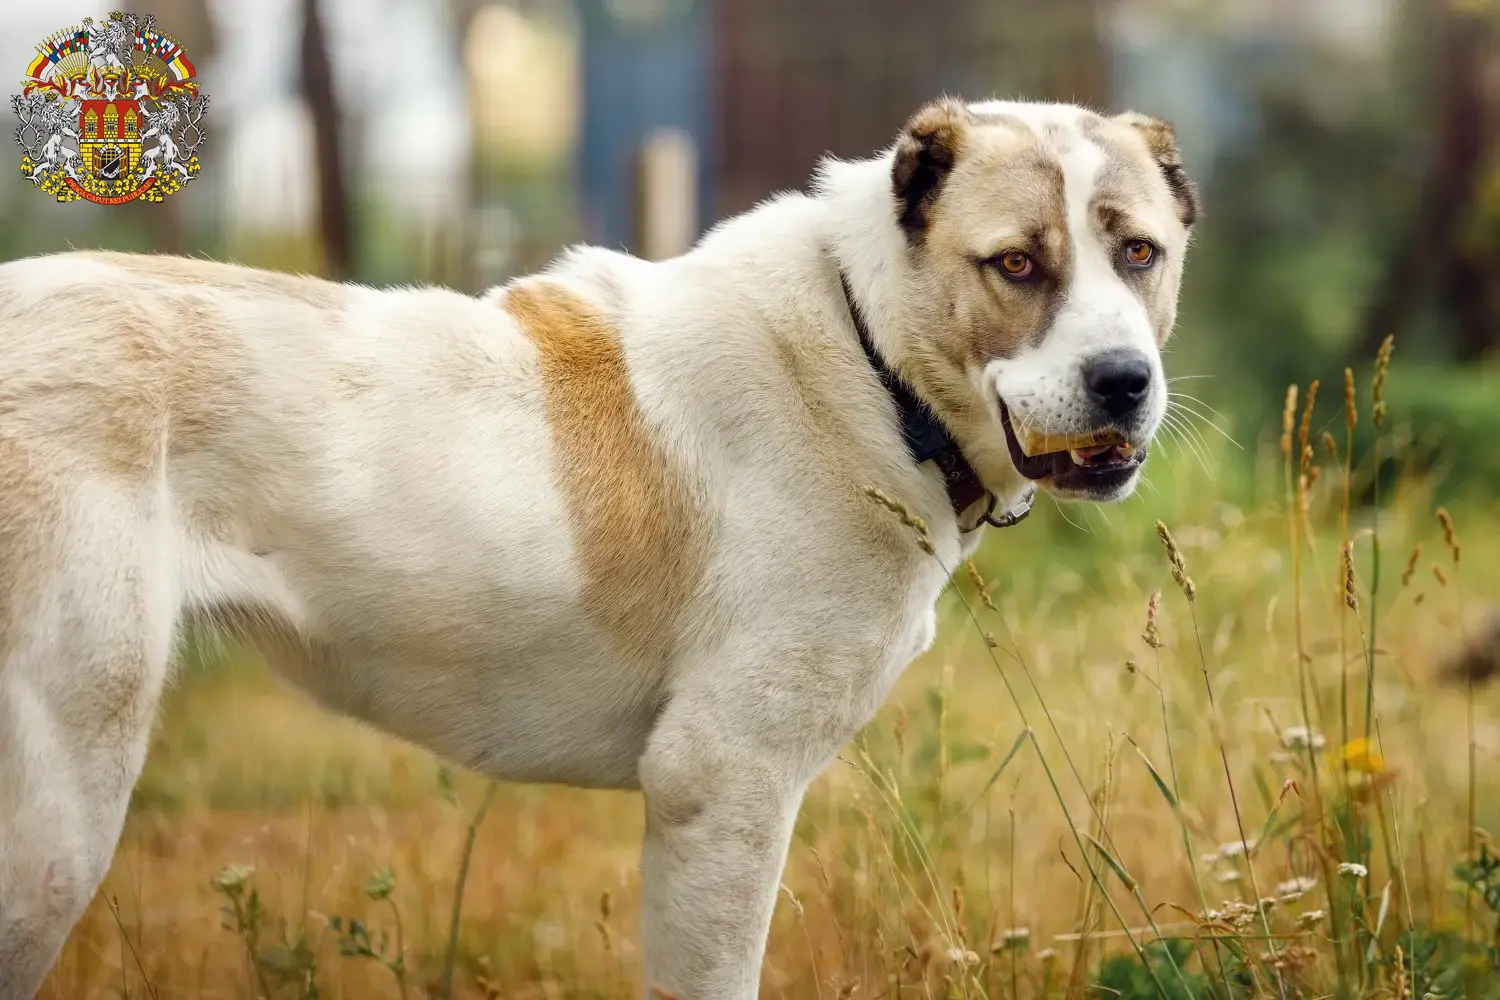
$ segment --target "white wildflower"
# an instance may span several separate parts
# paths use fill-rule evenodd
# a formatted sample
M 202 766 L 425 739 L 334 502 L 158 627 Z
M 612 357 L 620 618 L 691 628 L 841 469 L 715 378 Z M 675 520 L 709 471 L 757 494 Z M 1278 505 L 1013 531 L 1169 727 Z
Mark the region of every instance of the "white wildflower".
M 1289 749 L 1307 749 L 1320 750 L 1326 747 L 1326 738 L 1319 732 L 1306 726 L 1294 726 L 1284 729 L 1281 735 L 1281 743 Z
M 1217 880 L 1221 883 L 1237 882 L 1243 879 L 1243 873 L 1237 870 L 1222 870 L 1216 873 Z
M 1305 894 L 1313 889 L 1317 884 L 1316 879 L 1305 876 L 1301 876 L 1280 883 L 1276 886 L 1276 891 L 1282 902 L 1291 902 L 1301 898 Z
M 1247 846 L 1252 851 L 1255 846 L 1254 838 L 1246 840 L 1238 840 L 1219 844 L 1217 856 L 1224 859 L 1242 856 L 1246 853 Z
M 1300 927 L 1309 927 L 1322 921 L 1326 915 L 1325 911 L 1321 909 L 1317 909 L 1303 913 L 1298 918 L 1297 922 Z
M 975 952 L 960 948 L 949 948 L 945 956 L 950 967 L 976 966 L 979 962 L 979 957 Z
M 1344 862 L 1339 864 L 1338 869 L 1339 873 L 1343 875 L 1347 875 L 1355 879 L 1365 878 L 1368 874 L 1368 868 L 1362 864 L 1355 862 Z
M 1226 901 L 1221 910 L 1208 910 L 1204 915 L 1204 921 L 1208 923 L 1218 923 L 1227 924 L 1233 927 L 1244 927 L 1249 925 L 1256 917 L 1259 912 L 1258 908 L 1239 901 Z
M 1024 948 L 1028 946 L 1030 935 L 1030 929 L 1024 927 L 1007 929 L 1002 932 L 1000 939 L 993 944 L 991 950 L 993 954 L 1004 950 L 1014 948 Z

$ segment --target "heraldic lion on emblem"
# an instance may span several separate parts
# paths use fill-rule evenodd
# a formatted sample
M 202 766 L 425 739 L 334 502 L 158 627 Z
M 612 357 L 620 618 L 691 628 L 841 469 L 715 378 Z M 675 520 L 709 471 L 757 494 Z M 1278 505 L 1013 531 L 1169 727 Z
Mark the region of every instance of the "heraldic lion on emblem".
M 27 70 L 22 93 L 11 98 L 20 125 L 14 134 L 23 151 L 20 171 L 38 187 L 63 202 L 81 199 L 107 205 L 139 200 L 159 202 L 198 176 L 201 166 L 197 152 L 207 136 L 202 122 L 209 100 L 201 91 L 195 69 L 178 42 L 156 28 L 154 19 L 116 11 L 100 23 L 86 17 L 82 24 L 45 39 Z

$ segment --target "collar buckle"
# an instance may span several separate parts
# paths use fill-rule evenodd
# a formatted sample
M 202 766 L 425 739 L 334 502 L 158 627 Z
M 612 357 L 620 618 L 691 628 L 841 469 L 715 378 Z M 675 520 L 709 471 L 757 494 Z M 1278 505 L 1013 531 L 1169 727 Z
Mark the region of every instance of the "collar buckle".
M 989 507 L 979 521 L 997 528 L 1005 528 L 1014 526 L 1023 520 L 1030 514 L 1035 502 L 1036 494 L 1036 489 L 1033 485 L 1018 504 L 997 517 L 993 513 L 997 499 L 994 494 L 989 494 Z

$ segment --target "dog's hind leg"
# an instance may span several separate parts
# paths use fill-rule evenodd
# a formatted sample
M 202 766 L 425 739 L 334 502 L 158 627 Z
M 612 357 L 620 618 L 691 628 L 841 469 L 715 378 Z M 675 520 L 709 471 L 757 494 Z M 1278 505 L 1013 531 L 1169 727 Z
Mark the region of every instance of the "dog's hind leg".
M 159 488 L 128 488 L 96 481 L 64 483 L 33 467 L 19 446 L 0 437 L 0 1000 L 33 997 L 109 868 L 133 785 L 141 768 L 170 653 L 178 604 L 170 528 Z

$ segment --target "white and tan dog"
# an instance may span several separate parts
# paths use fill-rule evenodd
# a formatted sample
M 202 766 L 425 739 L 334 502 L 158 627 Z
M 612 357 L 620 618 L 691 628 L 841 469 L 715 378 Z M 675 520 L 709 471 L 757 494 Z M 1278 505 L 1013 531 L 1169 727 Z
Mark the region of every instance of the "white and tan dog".
M 0 998 L 31 997 L 109 866 L 179 630 L 195 616 L 257 642 L 277 671 L 316 699 L 491 776 L 644 791 L 644 976 L 689 1000 L 753 997 L 780 871 L 803 790 L 880 705 L 900 671 L 933 640 L 935 602 L 952 567 L 977 544 L 979 515 L 1017 503 L 1035 481 L 1067 497 L 1113 499 L 1129 493 L 1166 403 L 1158 349 L 1170 333 L 1195 201 L 1167 125 L 1138 115 L 1103 117 L 1073 106 L 940 101 L 919 110 L 889 150 L 867 161 L 825 163 L 810 194 L 786 194 L 720 226 L 683 257 L 654 264 L 602 249 L 572 249 L 551 269 L 474 298 L 434 288 L 381 291 L 188 259 L 79 252 L 0 265 Z M 929 526 L 935 558 L 866 493 L 871 486 L 911 507 Z M 942 461 L 919 462 L 902 427 L 916 418 L 949 444 Z

